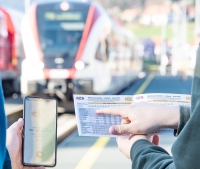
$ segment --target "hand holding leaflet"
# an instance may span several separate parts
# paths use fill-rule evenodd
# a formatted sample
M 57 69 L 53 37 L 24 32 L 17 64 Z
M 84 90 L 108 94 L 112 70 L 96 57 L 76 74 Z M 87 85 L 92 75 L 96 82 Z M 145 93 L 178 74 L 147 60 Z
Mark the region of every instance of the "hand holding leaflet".
M 178 125 L 179 115 L 179 107 L 177 106 L 171 106 L 171 107 L 163 105 L 158 105 L 156 106 L 150 103 L 147 103 L 143 102 L 141 103 L 133 103 L 132 105 L 124 107 L 110 107 L 102 109 L 99 109 L 95 112 L 98 114 L 110 114 L 116 116 L 121 116 L 122 118 L 121 124 L 117 125 L 114 125 L 110 127 L 109 132 L 114 135 L 135 134 L 146 134 L 157 133 L 159 129 L 164 128 L 171 128 L 175 129 Z
M 179 106 L 182 105 L 186 106 L 190 106 L 190 95 L 170 94 L 162 94 L 150 94 L 134 95 L 133 97 L 129 96 L 87 96 L 75 95 L 75 109 L 77 120 L 79 135 L 90 136 L 110 136 L 133 134 L 148 134 L 155 133 L 164 134 L 169 133 L 173 134 L 173 129 L 177 128 L 179 120 Z M 93 98 L 89 102 L 88 97 Z M 77 98 L 82 98 L 82 100 L 77 100 Z M 160 104 L 155 106 L 155 105 L 151 103 Z

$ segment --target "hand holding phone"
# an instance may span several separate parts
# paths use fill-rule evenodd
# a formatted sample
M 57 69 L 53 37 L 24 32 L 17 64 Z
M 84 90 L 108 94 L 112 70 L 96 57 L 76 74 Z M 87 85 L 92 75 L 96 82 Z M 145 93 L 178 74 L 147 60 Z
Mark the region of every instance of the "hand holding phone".
M 57 100 L 53 98 L 26 97 L 25 96 L 24 103 L 24 111 L 23 116 L 24 114 L 23 145 L 23 150 L 22 152 L 23 156 L 22 163 L 27 166 L 41 166 L 54 167 L 56 164 L 56 157 L 57 135 Z
M 45 169 L 45 167 L 25 167 L 22 163 L 22 131 L 24 124 L 24 122 L 22 118 L 19 119 L 14 123 L 7 129 L 6 142 L 6 146 L 8 150 L 10 158 L 11 158 L 11 164 L 13 169 Z

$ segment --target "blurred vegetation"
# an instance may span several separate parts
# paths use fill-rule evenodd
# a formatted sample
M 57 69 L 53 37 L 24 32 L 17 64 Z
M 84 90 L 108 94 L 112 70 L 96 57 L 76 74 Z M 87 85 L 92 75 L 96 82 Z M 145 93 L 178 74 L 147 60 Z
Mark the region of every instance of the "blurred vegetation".
M 148 37 L 151 38 L 161 37 L 162 27 L 163 26 L 159 26 L 149 25 L 148 26 L 142 25 L 138 23 L 128 23 L 127 26 L 130 30 L 131 29 L 136 36 L 141 39 L 148 38 Z M 194 42 L 194 31 L 195 23 L 193 22 L 189 22 L 188 25 L 188 42 L 191 44 L 195 43 Z M 167 25 L 166 30 L 166 39 L 168 40 L 172 39 L 173 35 L 172 29 L 172 25 Z
M 96 0 L 99 2 L 106 8 L 111 8 L 117 6 L 121 9 L 123 10 L 131 7 L 143 7 L 145 6 L 146 0 L 123 0 L 124 1 L 118 0 Z
M 157 39 L 159 43 L 162 39 L 161 38 L 162 26 L 148 25 L 149 26 L 139 24 L 138 22 L 133 22 L 135 23 L 127 23 L 126 26 L 131 30 L 132 30 L 138 39 L 143 40 L 147 38 L 151 38 L 153 40 Z M 146 61 L 144 58 L 143 63 L 143 71 L 149 72 L 150 71 L 158 71 L 159 69 L 160 63 L 158 62 L 146 59 Z M 194 32 L 195 27 L 195 23 L 193 22 L 189 22 L 188 25 L 188 43 L 192 45 L 194 45 L 195 39 Z M 166 26 L 166 39 L 168 40 L 172 40 L 173 36 L 173 25 L 170 24 Z M 180 24 L 179 27 L 179 31 L 181 27 L 181 25 Z M 170 69 L 170 66 L 169 67 Z
M 158 62 L 146 59 L 143 59 L 143 71 L 146 72 L 152 72 L 160 70 L 159 69 L 160 63 L 158 63 Z
M 131 29 L 138 39 L 143 40 L 147 38 L 151 38 L 153 40 L 157 39 L 158 41 L 160 40 L 161 42 L 161 38 L 162 26 L 148 25 L 149 26 L 138 24 L 140 23 L 136 22 L 134 23 L 128 23 L 127 26 L 130 29 L 130 31 Z M 158 62 L 146 59 L 146 61 L 144 58 L 143 63 L 143 71 L 149 72 L 150 71 L 158 71 L 159 69 L 160 63 Z M 188 25 L 188 43 L 191 43 L 189 44 L 194 45 L 195 40 L 194 31 L 195 27 L 195 23 L 193 22 L 189 22 Z M 166 39 L 168 40 L 172 40 L 173 36 L 173 25 L 167 25 L 166 28 Z M 181 25 L 180 24 L 179 27 L 179 31 L 181 27 Z M 170 68 L 170 67 L 171 66 L 167 67 Z

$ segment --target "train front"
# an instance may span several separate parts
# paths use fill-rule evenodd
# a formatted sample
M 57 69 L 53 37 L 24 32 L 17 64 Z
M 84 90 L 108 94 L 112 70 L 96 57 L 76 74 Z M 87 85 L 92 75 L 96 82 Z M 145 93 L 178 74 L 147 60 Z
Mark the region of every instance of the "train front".
M 25 16 L 22 22 L 22 36 L 26 57 L 22 64 L 21 89 L 22 94 L 26 95 L 35 94 L 45 94 L 56 95 L 62 99 L 72 100 L 73 86 L 72 80 L 75 75 L 76 71 L 82 64 L 76 64 L 78 55 L 80 55 L 81 45 L 80 45 L 90 4 L 89 3 L 73 2 L 63 2 L 33 4 L 29 11 Z

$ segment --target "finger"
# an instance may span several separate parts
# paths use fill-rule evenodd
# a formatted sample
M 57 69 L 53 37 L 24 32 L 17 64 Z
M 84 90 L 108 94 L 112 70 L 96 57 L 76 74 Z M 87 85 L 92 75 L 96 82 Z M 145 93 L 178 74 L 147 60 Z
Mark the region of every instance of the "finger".
M 152 141 L 153 144 L 158 145 L 159 145 L 159 143 L 160 139 L 158 135 L 154 135 Z
M 117 116 L 126 117 L 127 116 L 127 112 L 125 107 L 106 107 L 108 108 L 104 108 L 96 110 L 96 114 L 107 114 Z
M 17 134 L 18 134 L 20 141 L 21 142 L 22 142 L 23 132 L 23 128 L 21 128 Z
M 118 135 L 129 134 L 133 134 L 135 133 L 131 133 L 131 124 L 123 124 L 119 125 L 112 126 L 109 128 L 109 132 L 114 135 Z
M 11 125 L 8 129 L 9 131 L 15 133 L 19 133 L 22 128 L 24 124 L 24 122 L 22 118 L 19 118 L 21 119 L 17 119 L 19 120 L 17 121 Z

